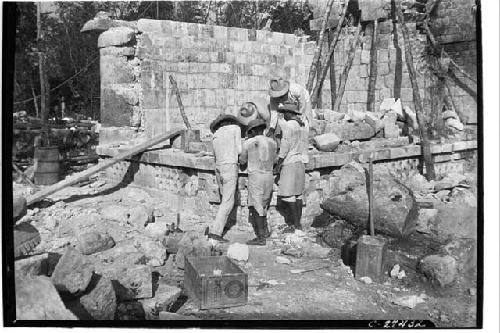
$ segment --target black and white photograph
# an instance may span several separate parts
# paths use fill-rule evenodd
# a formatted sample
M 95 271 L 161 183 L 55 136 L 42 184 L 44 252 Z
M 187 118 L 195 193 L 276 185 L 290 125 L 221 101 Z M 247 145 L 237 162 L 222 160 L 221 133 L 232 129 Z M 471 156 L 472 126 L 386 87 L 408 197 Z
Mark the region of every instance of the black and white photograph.
M 483 126 L 490 112 L 498 114 L 498 107 L 486 109 L 483 103 L 483 74 L 491 70 L 483 65 L 485 37 L 483 0 L 276 0 L 208 1 L 81 1 L 3 2 L 2 57 L 2 193 L 3 326 L 186 328 L 483 328 L 484 296 L 497 289 L 483 283 L 485 260 L 485 224 L 499 224 L 498 218 L 485 220 L 483 198 L 484 175 Z

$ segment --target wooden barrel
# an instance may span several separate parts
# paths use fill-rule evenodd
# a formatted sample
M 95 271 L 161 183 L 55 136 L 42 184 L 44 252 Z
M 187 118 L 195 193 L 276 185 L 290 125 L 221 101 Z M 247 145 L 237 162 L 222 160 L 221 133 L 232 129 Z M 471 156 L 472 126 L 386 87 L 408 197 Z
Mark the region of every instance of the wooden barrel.
M 50 185 L 59 182 L 60 165 L 59 154 L 58 146 L 52 147 L 36 147 L 34 154 L 34 179 L 36 185 Z

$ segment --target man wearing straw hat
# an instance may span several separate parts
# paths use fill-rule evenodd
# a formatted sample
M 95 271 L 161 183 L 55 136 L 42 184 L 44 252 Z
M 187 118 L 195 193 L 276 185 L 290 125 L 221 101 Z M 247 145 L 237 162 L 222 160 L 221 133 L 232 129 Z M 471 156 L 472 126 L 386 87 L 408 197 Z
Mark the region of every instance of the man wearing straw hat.
M 285 206 L 284 213 L 285 221 L 288 227 L 283 231 L 289 233 L 302 228 L 300 220 L 302 215 L 302 198 L 305 187 L 305 164 L 309 162 L 308 153 L 308 146 L 309 124 L 307 118 L 302 116 L 301 112 L 298 105 L 290 102 L 286 102 L 278 105 L 278 112 L 283 114 L 284 122 L 280 125 L 282 132 L 282 138 L 278 156 L 279 158 L 274 170 L 275 173 L 279 173 L 279 186 L 278 195 Z
M 278 124 L 278 116 L 276 112 L 279 104 L 287 102 L 297 104 L 300 112 L 300 117 L 302 120 L 306 119 L 310 124 L 313 118 L 312 113 L 312 107 L 309 93 L 308 93 L 307 89 L 296 83 L 285 80 L 281 77 L 275 77 L 270 80 L 270 87 L 269 91 L 270 101 L 271 118 L 269 127 L 268 136 L 274 136 L 275 131 Z
M 277 146 L 273 139 L 263 135 L 267 123 L 262 119 L 254 119 L 248 123 L 246 134 L 248 138 L 243 144 L 242 152 L 239 157 L 240 165 L 248 164 L 247 168 L 248 172 L 248 197 L 249 219 L 256 235 L 256 238 L 247 242 L 248 245 L 266 245 L 266 238 L 270 236 L 267 223 L 267 213 L 271 200 L 274 181 L 273 174 L 273 165 L 276 158 Z
M 235 215 L 235 195 L 238 178 L 238 156 L 241 152 L 242 148 L 241 137 L 241 129 L 237 118 L 231 115 L 225 114 L 218 116 L 210 125 L 210 129 L 213 134 L 213 146 L 216 166 L 215 168 L 216 178 L 219 185 L 219 190 L 222 196 L 219 208 L 215 219 L 211 227 L 206 229 L 206 233 L 209 238 L 222 242 L 228 242 L 222 236 L 226 224 L 230 215 Z

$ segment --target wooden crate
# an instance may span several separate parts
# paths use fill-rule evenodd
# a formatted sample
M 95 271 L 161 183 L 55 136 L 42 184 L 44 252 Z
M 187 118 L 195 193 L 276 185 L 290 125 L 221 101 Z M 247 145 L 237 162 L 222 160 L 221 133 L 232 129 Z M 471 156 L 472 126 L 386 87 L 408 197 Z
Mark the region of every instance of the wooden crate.
M 184 286 L 189 296 L 196 299 L 199 305 L 200 309 L 223 308 L 243 305 L 247 304 L 248 298 L 248 275 L 233 261 L 225 256 L 210 256 L 208 257 L 186 257 L 184 271 Z M 220 270 L 220 274 L 214 274 L 216 270 Z

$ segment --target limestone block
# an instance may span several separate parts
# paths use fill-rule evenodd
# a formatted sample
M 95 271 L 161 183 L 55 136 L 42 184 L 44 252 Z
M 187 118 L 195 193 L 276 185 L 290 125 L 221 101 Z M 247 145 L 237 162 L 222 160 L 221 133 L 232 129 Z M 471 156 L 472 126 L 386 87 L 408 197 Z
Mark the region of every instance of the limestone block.
M 78 243 L 77 247 L 79 251 L 83 254 L 88 255 L 106 250 L 113 247 L 115 244 L 115 242 L 111 236 L 107 234 L 102 234 L 98 232 L 89 232 L 77 235 L 77 239 Z
M 144 265 L 140 265 L 126 266 L 118 262 L 98 268 L 97 273 L 111 280 L 114 290 L 119 301 L 153 297 L 152 274 L 152 270 L 150 266 Z
M 38 276 L 40 277 L 32 277 L 16 278 L 15 288 L 16 320 L 77 320 L 76 316 L 67 309 L 63 303 L 56 289 L 48 277 Z
M 434 282 L 443 287 L 450 284 L 454 281 L 457 276 L 457 266 L 455 258 L 449 255 L 429 255 L 422 259 L 420 266 L 420 271 L 430 279 Z
M 80 298 L 80 303 L 93 320 L 112 320 L 114 319 L 117 306 L 117 298 L 111 281 L 105 277 L 95 276 L 89 287 L 90 291 L 81 297 Z
M 16 260 L 15 263 L 15 274 L 16 278 L 19 277 L 28 276 L 47 275 L 48 271 L 48 252 L 43 254 L 37 255 L 22 259 Z
M 90 260 L 85 257 L 73 248 L 68 248 L 57 264 L 52 275 L 52 280 L 57 290 L 73 294 L 77 294 L 83 292 L 89 284 L 93 273 L 94 267 Z
M 99 36 L 98 41 L 98 46 L 99 48 L 111 46 L 118 46 L 127 44 L 135 42 L 135 32 L 132 28 L 126 27 L 114 27 L 104 32 Z
M 100 68 L 101 86 L 105 86 L 113 84 L 129 84 L 134 82 L 134 76 L 132 68 L 128 64 L 126 56 L 102 55 L 100 57 Z

